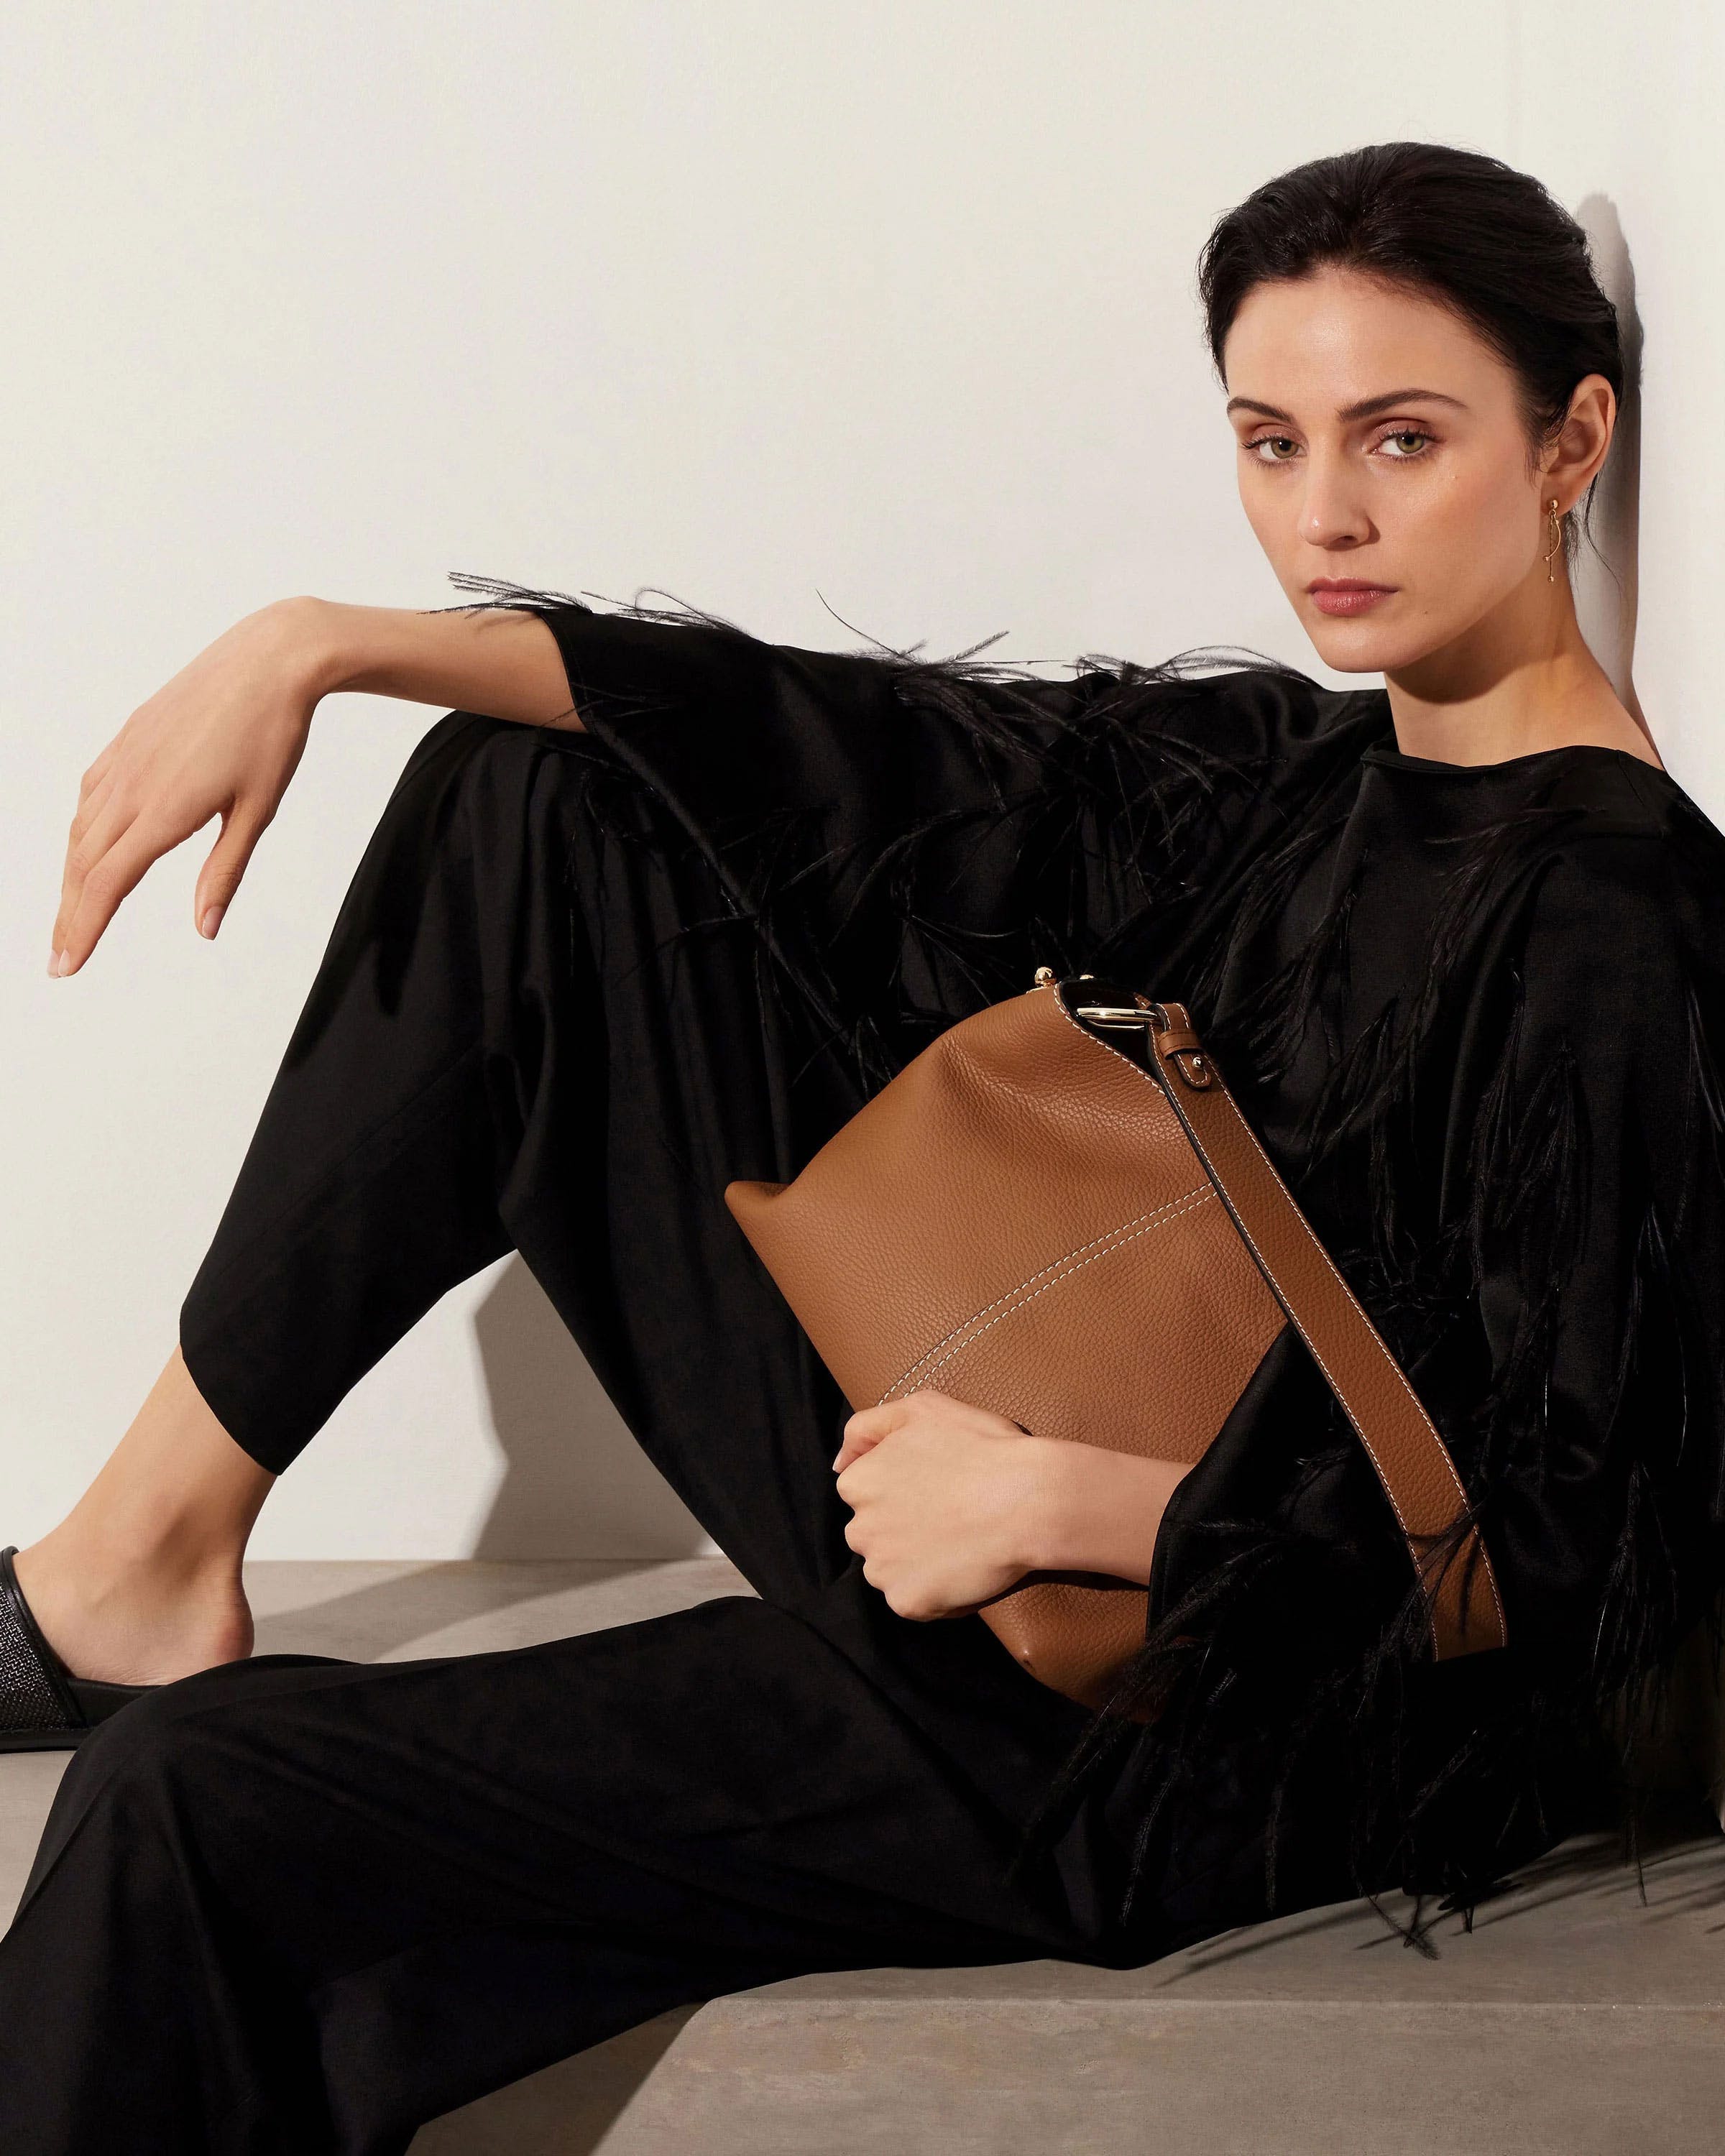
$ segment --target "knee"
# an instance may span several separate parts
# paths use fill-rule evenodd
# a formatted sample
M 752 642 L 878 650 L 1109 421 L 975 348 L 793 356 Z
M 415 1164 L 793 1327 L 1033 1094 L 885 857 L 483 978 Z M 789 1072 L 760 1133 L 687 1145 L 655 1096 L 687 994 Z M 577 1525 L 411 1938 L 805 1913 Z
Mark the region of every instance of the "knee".
M 158 1878 L 162 1849 L 177 1840 L 187 1819 L 201 1810 L 193 1784 L 203 1778 L 190 1770 L 198 1746 L 198 1725 L 185 1719 L 172 1697 L 177 1686 L 142 1695 L 97 1726 L 75 1753 L 59 1781 L 19 1905 L 19 1916 L 52 1880 L 90 1876 L 125 1881 L 141 1892 Z
M 193 1677 L 146 1692 L 100 1723 L 81 1745 L 63 1780 L 64 1790 L 90 1795 L 175 1782 L 200 1745 L 200 1723 L 190 1712 L 202 1678 Z
M 268 1696 L 302 1679 L 301 1666 L 330 1666 L 329 1657 L 285 1656 L 226 1663 L 142 1693 L 97 1727 L 81 1745 L 65 1779 L 90 1793 L 125 1789 L 192 1798 L 203 1787 L 233 1790 L 244 1778 L 244 1761 L 258 1749 L 259 1716 L 267 1712 Z

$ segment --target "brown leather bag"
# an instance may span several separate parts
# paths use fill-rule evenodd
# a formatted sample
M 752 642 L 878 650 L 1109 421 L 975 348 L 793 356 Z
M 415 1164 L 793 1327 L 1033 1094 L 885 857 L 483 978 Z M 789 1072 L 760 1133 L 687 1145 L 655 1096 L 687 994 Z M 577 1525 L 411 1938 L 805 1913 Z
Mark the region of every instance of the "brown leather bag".
M 790 1183 L 732 1181 L 725 1199 L 853 1408 L 894 1400 L 926 1384 L 998 1413 L 1035 1433 L 1189 1465 L 1201 1458 L 1284 1324 L 1296 1327 L 1370 1455 L 1425 1587 L 1434 1654 L 1440 1660 L 1504 1644 L 1504 1621 L 1487 1554 L 1473 1524 L 1457 1534 L 1466 1494 L 1439 1433 L 1251 1132 L 1180 1005 L 1099 988 L 1089 973 L 1062 981 L 1042 967 L 1035 987 L 950 1025 L 833 1135 Z M 1145 1634 L 1148 1598 L 1142 1586 L 1085 1575 L 1032 1578 L 979 1612 L 1028 1671 L 1070 1698 L 1100 1707 Z

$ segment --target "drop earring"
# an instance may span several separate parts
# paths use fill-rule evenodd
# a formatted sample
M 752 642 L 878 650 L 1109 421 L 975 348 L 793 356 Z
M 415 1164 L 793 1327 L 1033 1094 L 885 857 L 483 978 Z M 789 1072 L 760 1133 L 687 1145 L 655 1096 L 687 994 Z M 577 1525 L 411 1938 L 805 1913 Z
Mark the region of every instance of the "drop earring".
M 1562 538 L 1562 529 L 1558 513 L 1557 498 L 1552 497 L 1548 505 L 1548 516 L 1552 533 L 1552 545 L 1542 558 L 1548 565 L 1548 583 L 1555 583 L 1554 572 L 1550 564 L 1561 543 Z

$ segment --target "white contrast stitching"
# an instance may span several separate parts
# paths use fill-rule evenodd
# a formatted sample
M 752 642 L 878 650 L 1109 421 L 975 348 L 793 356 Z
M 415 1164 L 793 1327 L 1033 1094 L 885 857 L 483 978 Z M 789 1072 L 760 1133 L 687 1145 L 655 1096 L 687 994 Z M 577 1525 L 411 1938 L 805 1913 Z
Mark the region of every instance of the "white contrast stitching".
M 1020 1298 L 963 1339 L 958 1341 L 926 1372 L 920 1382 L 923 1382 L 994 1327 L 1055 1286 L 1075 1276 L 1076 1272 L 1111 1252 L 1106 1250 L 1096 1250 L 1055 1277 L 1044 1281 L 1042 1286 Z M 1183 1199 L 1162 1209 L 1156 1214 L 1145 1219 L 1143 1225 L 1135 1228 L 1132 1235 L 1125 1236 L 1112 1247 L 1117 1250 L 1181 1214 L 1215 1199 L 1215 1191 L 1207 1183 L 1186 1195 Z M 880 1399 L 879 1405 L 891 1399 L 904 1381 L 901 1378 Z
M 987 1304 L 973 1311 L 931 1345 L 894 1380 L 885 1397 L 889 1397 L 923 1364 L 961 1333 L 1004 1302 L 1019 1296 L 1034 1282 L 1102 1245 L 1141 1227 L 1153 1224 L 1179 1204 L 1201 1192 L 1214 1194 L 1208 1183 L 1181 1194 L 1152 1212 L 1134 1216 L 1088 1242 L 1072 1249 L 1019 1281 Z

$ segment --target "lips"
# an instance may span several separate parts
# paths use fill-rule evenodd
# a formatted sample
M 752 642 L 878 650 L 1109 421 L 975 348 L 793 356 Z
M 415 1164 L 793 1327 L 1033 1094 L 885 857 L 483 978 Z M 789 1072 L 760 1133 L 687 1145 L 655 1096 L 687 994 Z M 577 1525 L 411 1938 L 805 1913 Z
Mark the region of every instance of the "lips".
M 1358 580 L 1336 580 L 1319 579 L 1308 586 L 1308 593 L 1317 608 L 1329 615 L 1349 615 L 1363 612 L 1394 594 L 1394 588 L 1368 583 Z

